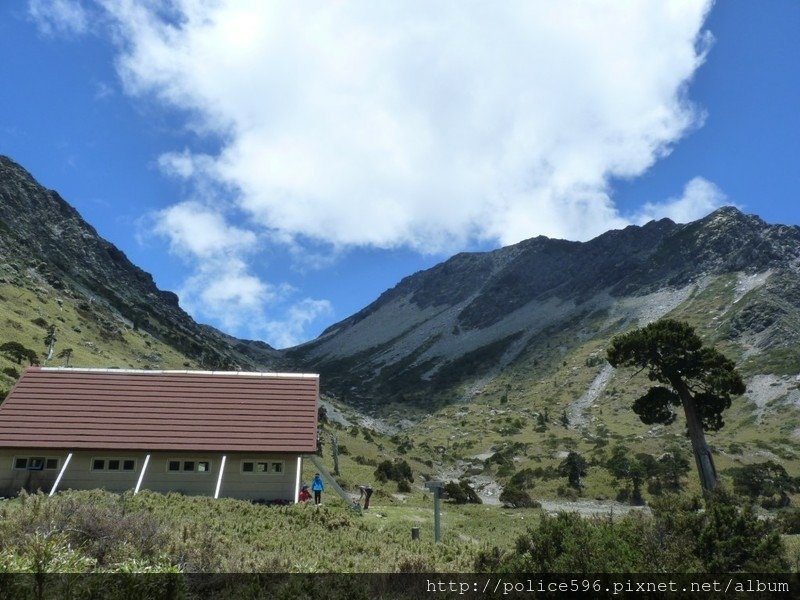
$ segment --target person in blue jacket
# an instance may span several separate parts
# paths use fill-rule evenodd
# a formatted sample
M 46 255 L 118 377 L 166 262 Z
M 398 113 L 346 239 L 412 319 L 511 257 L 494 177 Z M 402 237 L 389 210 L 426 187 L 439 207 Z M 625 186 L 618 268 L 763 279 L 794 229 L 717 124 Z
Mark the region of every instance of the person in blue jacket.
M 321 477 L 319 473 L 316 473 L 312 481 L 311 488 L 314 493 L 314 499 L 315 505 L 321 504 L 321 494 L 324 489 L 324 485 Z

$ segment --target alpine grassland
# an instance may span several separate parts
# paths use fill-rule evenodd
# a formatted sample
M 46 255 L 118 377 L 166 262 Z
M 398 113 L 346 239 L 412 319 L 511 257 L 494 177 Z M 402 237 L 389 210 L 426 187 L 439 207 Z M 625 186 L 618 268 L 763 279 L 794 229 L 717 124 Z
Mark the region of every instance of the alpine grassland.
M 778 521 L 760 518 L 753 506 L 722 492 L 704 500 L 674 495 L 653 504 L 652 515 L 636 512 L 620 517 L 609 515 L 586 518 L 566 511 L 552 516 L 539 510 L 510 510 L 478 505 L 444 505 L 442 543 L 436 544 L 431 537 L 432 517 L 430 507 L 377 504 L 361 514 L 334 500 L 319 507 L 309 504 L 273 506 L 234 500 L 146 492 L 118 494 L 96 491 L 65 491 L 52 496 L 26 494 L 0 502 L 0 573 L 95 573 L 112 572 L 163 573 L 283 572 L 302 573 L 469 572 L 548 572 L 559 573 L 644 572 L 784 572 L 797 567 L 798 555 L 795 536 L 781 536 Z M 422 539 L 412 540 L 410 527 L 421 527 Z

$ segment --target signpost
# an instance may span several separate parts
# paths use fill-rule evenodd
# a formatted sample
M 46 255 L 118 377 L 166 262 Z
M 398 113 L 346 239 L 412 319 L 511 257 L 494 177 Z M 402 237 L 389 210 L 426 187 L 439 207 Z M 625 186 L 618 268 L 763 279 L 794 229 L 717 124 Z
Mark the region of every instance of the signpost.
M 440 512 L 442 491 L 445 484 L 442 480 L 432 480 L 425 483 L 425 487 L 433 492 L 434 496 L 434 534 L 435 542 L 438 543 L 441 541 L 441 517 Z

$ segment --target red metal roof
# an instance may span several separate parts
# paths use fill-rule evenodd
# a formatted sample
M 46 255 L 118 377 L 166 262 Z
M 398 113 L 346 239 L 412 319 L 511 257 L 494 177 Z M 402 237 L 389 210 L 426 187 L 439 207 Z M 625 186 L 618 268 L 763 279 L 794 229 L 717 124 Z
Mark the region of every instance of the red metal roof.
M 140 371 L 89 369 L 33 368 L 26 370 L 0 407 L 0 447 L 198 451 L 283 452 L 316 452 L 318 376 L 306 374 L 240 373 L 189 371 Z

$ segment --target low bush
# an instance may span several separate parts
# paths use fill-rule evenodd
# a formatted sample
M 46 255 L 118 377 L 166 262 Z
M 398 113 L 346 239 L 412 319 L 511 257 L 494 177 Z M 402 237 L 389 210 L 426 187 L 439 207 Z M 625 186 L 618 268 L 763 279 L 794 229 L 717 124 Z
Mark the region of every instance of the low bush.
M 445 485 L 444 490 L 446 497 L 456 504 L 481 504 L 482 501 L 474 489 L 467 480 L 461 480 L 457 482 L 451 481 Z
M 618 572 L 699 572 L 714 573 L 737 572 L 782 572 L 788 568 L 787 551 L 781 540 L 776 523 L 758 518 L 751 505 L 741 505 L 731 496 L 720 490 L 707 501 L 701 511 L 693 499 L 670 497 L 653 501 L 653 517 L 632 513 L 617 521 L 607 518 L 584 519 L 576 513 L 561 513 L 555 516 L 545 516 L 525 534 L 519 537 L 514 552 L 503 552 L 497 549 L 479 552 L 474 564 L 475 569 L 505 572 L 613 573 Z M 792 513 L 791 522 L 798 517 Z
M 409 482 L 413 481 L 413 474 L 410 465 L 404 460 L 394 461 L 385 460 L 377 465 L 374 475 L 377 480 L 384 483 L 390 480 L 398 482 L 405 480 Z
M 540 508 L 542 504 L 532 499 L 528 492 L 522 489 L 513 487 L 506 487 L 500 495 L 499 498 L 503 505 L 509 508 Z
M 793 535 L 800 534 L 800 509 L 796 508 L 790 508 L 779 513 L 776 518 L 776 521 L 781 532 L 785 534 Z

